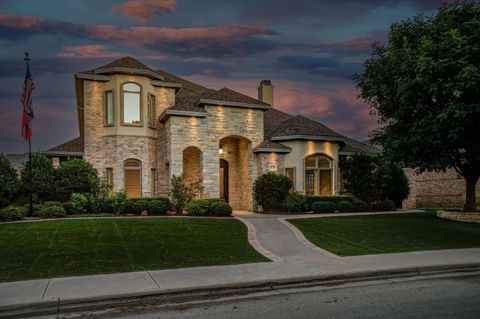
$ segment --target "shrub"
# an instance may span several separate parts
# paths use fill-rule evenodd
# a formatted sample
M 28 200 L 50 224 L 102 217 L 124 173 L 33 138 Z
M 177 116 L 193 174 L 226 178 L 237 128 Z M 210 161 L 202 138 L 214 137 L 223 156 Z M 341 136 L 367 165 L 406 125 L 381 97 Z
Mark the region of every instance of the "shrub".
M 0 153 L 0 182 L 1 180 L 0 187 L 0 208 L 8 205 L 9 201 L 15 196 L 19 188 L 19 182 L 17 174 L 15 170 L 6 156 L 2 153 Z
M 340 211 L 348 212 L 353 211 L 353 206 L 352 202 L 348 201 L 339 201 L 337 204 L 337 209 Z
M 148 206 L 148 210 L 150 214 L 164 214 L 171 210 L 171 204 L 169 199 L 164 197 L 159 197 L 153 199 L 149 201 Z
M 62 203 L 61 203 L 57 201 L 47 201 L 45 202 L 41 205 L 39 206 L 55 206 L 62 207 Z
M 395 206 L 401 208 L 402 206 L 402 201 L 406 199 L 410 192 L 409 182 L 407 177 L 405 173 L 401 167 L 395 164 L 390 163 L 388 167 L 389 171 L 389 177 L 387 181 L 386 190 L 386 197 L 392 200 L 395 204 Z
M 109 187 L 108 183 L 100 182 L 98 190 L 91 194 L 86 195 L 88 202 L 86 209 L 87 209 L 87 212 L 94 213 L 114 213 L 109 204 Z
M 289 193 L 283 203 L 283 210 L 287 211 L 288 212 L 301 212 L 305 211 L 306 200 L 304 195 L 301 194 L 297 192 L 291 192 L 293 193 Z
M 367 211 L 368 207 L 366 203 L 363 201 L 359 199 L 355 199 L 352 204 L 353 204 L 353 210 L 356 211 Z
M 132 202 L 131 213 L 138 214 L 139 214 L 144 211 L 148 211 L 149 200 L 132 200 Z
M 134 213 L 135 208 L 134 207 L 134 201 L 130 198 L 126 198 L 125 202 L 124 203 L 124 209 L 121 211 L 124 213 Z
M 36 200 L 43 201 L 55 198 L 52 194 L 55 194 L 55 170 L 53 166 L 52 161 L 48 159 L 41 153 L 32 153 L 31 168 L 32 166 L 32 183 L 30 184 L 29 174 L 30 160 L 27 161 L 21 171 L 21 184 L 20 189 L 22 193 L 28 196 L 31 188 L 33 196 Z
M 97 192 L 100 186 L 98 174 L 95 168 L 89 163 L 81 159 L 73 159 L 62 162 L 56 171 L 56 182 L 57 192 L 65 198 L 70 197 L 72 193 L 93 194 Z
M 0 210 L 0 218 L 1 220 L 10 221 L 20 220 L 24 218 L 25 217 L 27 213 L 27 209 L 25 207 L 19 206 L 8 206 L 1 209 Z
M 336 209 L 336 205 L 334 202 L 326 201 L 317 201 L 319 202 L 315 202 L 311 205 L 311 209 L 315 212 L 332 212 Z
M 385 200 L 376 202 L 372 205 L 372 209 L 376 211 L 393 211 L 397 208 L 395 208 L 395 203 L 391 200 Z
M 169 195 L 172 206 L 176 213 L 179 214 L 183 213 L 186 205 L 196 197 L 200 195 L 203 190 L 203 187 L 200 180 L 187 184 L 184 179 L 184 175 L 183 174 L 179 176 L 173 175 L 170 181 L 171 185 Z
M 85 212 L 88 201 L 85 195 L 77 193 L 72 193 L 70 197 L 70 201 L 72 204 L 74 213 L 81 213 Z
M 210 209 L 209 215 L 216 216 L 231 216 L 232 212 L 232 207 L 228 204 L 229 203 L 216 201 L 211 204 Z
M 75 210 L 74 211 L 74 207 L 71 201 L 67 201 L 62 204 L 62 206 L 65 210 L 68 215 L 74 214 Z
M 341 201 L 348 201 L 353 203 L 355 196 L 351 195 L 329 195 L 325 196 L 305 196 L 306 204 L 305 210 L 313 210 L 311 206 L 314 202 L 318 202 L 325 201 L 337 203 Z
M 65 209 L 61 206 L 57 205 L 42 205 L 42 207 L 40 210 L 38 215 L 43 218 L 54 218 L 65 217 L 66 215 Z
M 108 205 L 113 212 L 118 215 L 125 210 L 125 207 L 127 200 L 126 196 L 124 192 L 118 192 L 111 196 L 108 200 Z
M 208 207 L 206 207 L 197 201 L 193 200 L 195 201 L 192 201 L 186 205 L 185 209 L 188 213 L 188 215 L 195 216 L 204 216 L 208 215 L 209 211 Z
M 284 175 L 270 172 L 262 175 L 255 180 L 254 189 L 254 194 L 256 202 L 261 205 L 264 211 L 281 210 L 283 201 L 285 200 L 292 186 L 292 183 L 288 177 Z

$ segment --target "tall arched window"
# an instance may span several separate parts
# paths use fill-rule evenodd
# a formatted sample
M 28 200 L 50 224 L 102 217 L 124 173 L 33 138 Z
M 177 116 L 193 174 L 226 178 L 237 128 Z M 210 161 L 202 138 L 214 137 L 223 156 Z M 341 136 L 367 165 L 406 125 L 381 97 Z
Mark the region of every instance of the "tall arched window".
M 305 171 L 304 175 L 305 185 L 305 191 L 306 195 L 332 195 L 332 169 L 333 165 L 332 160 L 328 157 L 324 155 L 313 155 L 305 158 Z
M 123 95 L 122 104 L 123 111 L 122 114 L 122 124 L 141 125 L 141 88 L 139 84 L 129 82 L 122 85 L 122 97 Z
M 125 194 L 130 198 L 136 198 L 141 197 L 141 183 L 142 185 L 141 176 L 141 161 L 134 159 L 128 159 L 124 161 L 124 184 Z

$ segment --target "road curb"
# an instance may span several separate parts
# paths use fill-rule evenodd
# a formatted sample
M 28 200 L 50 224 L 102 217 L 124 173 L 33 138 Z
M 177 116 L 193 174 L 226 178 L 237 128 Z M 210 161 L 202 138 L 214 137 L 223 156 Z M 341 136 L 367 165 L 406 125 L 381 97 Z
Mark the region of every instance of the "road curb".
M 467 273 L 480 271 L 480 262 L 471 263 L 440 265 L 432 265 L 417 267 L 404 267 L 376 270 L 356 271 L 334 274 L 299 276 L 286 279 L 246 281 L 220 285 L 214 284 L 208 286 L 166 290 L 157 290 L 145 292 L 123 293 L 87 298 L 41 302 L 0 306 L 0 318 L 20 318 L 30 316 L 61 314 L 90 310 L 98 310 L 127 305 L 155 304 L 192 301 L 231 295 L 238 295 L 256 292 L 297 287 L 299 288 L 319 286 L 333 286 L 362 281 L 383 280 L 391 278 L 400 278 L 440 274 L 457 273 L 462 272 Z

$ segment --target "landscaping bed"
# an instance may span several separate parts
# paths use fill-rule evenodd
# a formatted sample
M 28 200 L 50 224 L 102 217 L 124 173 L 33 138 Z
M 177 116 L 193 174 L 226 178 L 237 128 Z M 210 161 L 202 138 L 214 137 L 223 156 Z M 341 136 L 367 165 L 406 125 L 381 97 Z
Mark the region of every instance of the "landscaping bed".
M 97 274 L 173 268 L 264 262 L 268 260 L 249 245 L 247 238 L 247 228 L 239 221 L 232 219 L 198 218 L 147 218 L 112 218 L 72 219 L 6 224 L 0 225 L 0 281 L 8 281 L 43 278 Z
M 438 218 L 434 213 L 412 213 L 400 214 L 387 214 L 356 216 L 347 216 L 292 219 L 287 220 L 299 229 L 310 242 L 337 255 L 344 256 L 393 253 L 428 250 L 468 248 L 480 247 L 480 225 L 461 223 Z

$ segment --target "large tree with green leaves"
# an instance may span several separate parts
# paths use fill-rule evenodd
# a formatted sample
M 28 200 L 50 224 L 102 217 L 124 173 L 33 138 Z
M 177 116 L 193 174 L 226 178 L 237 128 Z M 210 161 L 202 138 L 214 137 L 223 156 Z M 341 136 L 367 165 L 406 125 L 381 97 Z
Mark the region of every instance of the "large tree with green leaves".
M 388 44 L 374 43 L 372 55 L 365 63 L 365 71 L 356 78 L 357 86 L 360 90 L 360 95 L 370 106 L 371 111 L 378 116 L 381 127 L 372 133 L 373 140 L 383 146 L 384 151 L 391 159 L 421 170 L 440 171 L 453 167 L 466 180 L 466 194 L 465 211 L 476 211 L 476 185 L 480 174 L 480 4 L 476 2 L 463 2 L 443 6 L 433 17 L 418 16 L 392 25 L 389 32 Z
M 6 156 L 2 153 L 0 153 L 0 209 L 3 203 L 6 203 L 14 197 L 18 190 L 19 182 L 17 174 L 15 170 Z
M 28 159 L 21 171 L 21 190 L 24 195 L 28 196 L 31 188 L 35 201 L 38 201 L 42 202 L 54 198 L 55 188 L 55 170 L 53 166 L 52 161 L 47 158 L 41 153 L 32 153 L 31 163 Z M 29 168 L 32 164 L 32 179 L 30 183 Z

